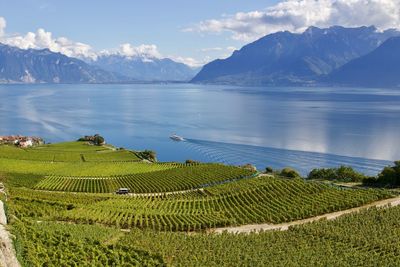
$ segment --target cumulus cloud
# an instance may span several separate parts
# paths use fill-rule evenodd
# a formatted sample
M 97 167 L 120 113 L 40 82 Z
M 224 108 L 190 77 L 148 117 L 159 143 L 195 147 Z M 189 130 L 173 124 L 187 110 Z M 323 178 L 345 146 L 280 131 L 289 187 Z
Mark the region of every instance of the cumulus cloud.
M 137 46 L 133 46 L 132 44 L 126 43 L 121 45 L 117 53 L 123 56 L 129 57 L 133 57 L 154 58 L 160 58 L 162 57 L 156 45 L 148 45 L 144 44 Z
M 106 56 L 112 55 L 116 55 L 123 56 L 129 58 L 135 58 L 139 57 L 141 60 L 150 62 L 154 59 L 159 59 L 166 58 L 159 51 L 157 45 L 148 45 L 144 44 L 136 46 L 129 43 L 125 43 L 120 45 L 118 49 L 108 50 L 103 50 L 98 54 Z M 212 58 L 205 57 L 201 60 L 196 59 L 191 57 L 187 57 L 172 55 L 167 55 L 166 57 L 171 59 L 177 62 L 185 64 L 193 68 L 199 67 L 209 62 Z M 216 48 L 213 48 L 208 51 L 214 50 Z
M 250 41 L 270 33 L 287 30 L 293 32 L 301 32 L 310 26 L 327 27 L 335 25 L 339 25 L 349 27 L 368 26 L 373 25 L 382 30 L 393 28 L 400 29 L 400 0 L 286 0 L 260 11 L 246 12 L 240 12 L 233 15 L 225 16 L 219 19 L 206 20 L 183 30 L 191 32 L 207 32 L 220 33 L 228 31 L 232 33 L 232 38 L 237 40 L 246 41 Z
M 12 35 L 6 35 L 4 31 L 5 29 L 6 23 L 4 18 L 0 18 L 0 42 L 23 49 L 44 49 L 46 48 L 53 52 L 58 52 L 71 57 L 82 58 L 88 58 L 95 59 L 97 56 L 96 52 L 93 50 L 91 46 L 83 43 L 77 42 L 72 41 L 64 37 L 53 38 L 52 33 L 40 28 L 35 32 L 29 32 L 24 35 L 20 35 L 16 34 Z
M 34 32 L 29 32 L 25 34 L 6 34 L 5 30 L 6 26 L 6 20 L 2 17 L 0 17 L 0 42 L 5 44 L 23 49 L 44 49 L 46 48 L 53 52 L 58 52 L 70 57 L 78 58 L 91 61 L 97 60 L 98 56 L 109 55 L 118 55 L 130 58 L 139 57 L 144 61 L 151 61 L 155 58 L 160 59 L 164 57 L 159 51 L 157 46 L 152 44 L 144 44 L 136 46 L 129 43 L 122 44 L 116 49 L 97 51 L 87 44 L 70 40 L 64 37 L 53 37 L 52 33 L 41 28 Z M 170 56 L 171 59 L 188 65 L 192 67 L 197 67 L 203 65 L 211 59 L 206 57 L 202 60 L 197 60 L 190 57 Z
M 128 43 L 123 44 L 117 49 L 113 51 L 108 50 L 104 50 L 100 52 L 95 51 L 90 45 L 84 43 L 71 41 L 67 38 L 63 37 L 54 38 L 52 33 L 40 28 L 35 32 L 29 32 L 24 35 L 17 34 L 7 35 L 5 34 L 6 20 L 2 17 L 0 17 L 0 42 L 23 49 L 44 49 L 46 48 L 53 52 L 58 52 L 70 57 L 75 57 L 75 58 L 96 60 L 99 55 L 117 54 L 128 57 L 134 57 L 139 56 L 144 59 L 157 58 L 161 58 L 161 54 L 155 45 L 144 45 L 134 46 Z
M 192 68 L 197 68 L 202 66 L 211 61 L 211 58 L 207 56 L 200 60 L 192 58 L 193 57 L 188 57 L 174 56 L 172 55 L 168 57 L 177 62 L 185 64 L 191 67 Z

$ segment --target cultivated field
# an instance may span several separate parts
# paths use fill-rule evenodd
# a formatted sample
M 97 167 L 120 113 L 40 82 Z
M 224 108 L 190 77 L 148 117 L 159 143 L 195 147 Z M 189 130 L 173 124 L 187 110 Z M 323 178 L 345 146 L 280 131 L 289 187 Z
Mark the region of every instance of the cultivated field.
M 351 264 L 350 255 L 354 255 L 354 263 L 368 262 L 372 266 L 380 260 L 391 265 L 398 262 L 400 242 L 393 237 L 399 235 L 396 217 L 400 212 L 399 208 L 372 210 L 340 218 L 332 222 L 319 222 L 297 227 L 285 232 L 272 232 L 246 235 L 222 234 L 210 234 L 213 228 L 257 224 L 273 224 L 293 221 L 359 206 L 395 196 L 391 191 L 381 189 L 345 188 L 325 183 L 300 179 L 288 179 L 275 176 L 259 176 L 257 172 L 245 168 L 218 164 L 149 163 L 141 160 L 134 151 L 120 150 L 88 145 L 83 142 L 73 142 L 49 145 L 28 149 L 0 146 L 0 178 L 7 188 L 7 214 L 12 232 L 16 237 L 15 245 L 20 262 L 27 266 L 69 266 L 75 263 L 79 266 L 130 265 L 147 266 L 234 266 L 238 264 L 249 266 L 293 266 L 297 263 L 330 266 L 338 259 L 341 266 Z M 114 193 L 120 186 L 129 188 L 132 194 L 120 196 Z M 378 238 L 384 231 L 386 235 L 382 240 Z

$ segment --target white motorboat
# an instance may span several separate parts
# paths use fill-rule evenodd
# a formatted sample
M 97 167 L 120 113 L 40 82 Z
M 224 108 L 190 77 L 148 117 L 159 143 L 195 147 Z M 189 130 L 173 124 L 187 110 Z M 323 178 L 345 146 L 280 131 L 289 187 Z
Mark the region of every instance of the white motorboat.
M 170 136 L 170 140 L 171 139 L 175 141 L 182 141 L 186 140 L 182 137 L 175 134 L 174 134 Z

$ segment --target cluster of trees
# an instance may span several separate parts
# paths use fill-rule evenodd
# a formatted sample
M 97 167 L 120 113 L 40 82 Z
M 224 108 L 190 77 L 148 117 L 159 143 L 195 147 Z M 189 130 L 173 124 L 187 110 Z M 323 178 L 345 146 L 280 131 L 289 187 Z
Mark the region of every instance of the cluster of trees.
M 347 182 L 360 182 L 367 178 L 365 175 L 356 171 L 352 168 L 348 166 L 341 166 L 337 168 L 327 168 L 313 169 L 309 174 L 307 178 L 310 179 L 329 180 Z
M 274 174 L 282 177 L 289 178 L 301 178 L 301 174 L 294 169 L 289 167 L 286 167 L 281 170 L 275 170 L 271 167 L 267 167 L 265 170 L 265 173 L 270 174 Z
M 342 166 L 335 168 L 318 168 L 314 169 L 308 174 L 307 178 L 311 180 L 324 180 L 346 182 L 361 182 L 365 185 L 373 186 L 400 187 L 400 161 L 395 161 L 393 166 L 388 166 L 383 169 L 376 177 L 370 177 L 358 172 L 349 166 Z M 281 170 L 275 170 L 271 167 L 267 167 L 264 172 L 287 178 L 301 178 L 301 175 L 297 171 L 293 169 L 288 167 Z
M 135 153 L 140 157 L 140 158 L 148 160 L 152 162 L 156 162 L 157 161 L 156 152 L 151 150 L 145 150 L 143 151 L 139 151 Z
M 94 145 L 98 145 L 99 146 L 105 144 L 105 139 L 101 136 L 98 134 L 96 134 L 92 136 L 85 136 L 78 139 L 78 141 L 85 141 L 93 143 Z
M 246 164 L 242 166 L 239 166 L 247 170 L 253 171 L 257 171 L 257 168 L 253 165 L 249 163 L 247 164 Z
M 387 187 L 399 187 L 400 185 L 400 161 L 395 161 L 393 166 L 389 166 L 385 167 L 382 171 L 377 177 L 373 177 L 365 179 L 363 182 L 366 185 L 389 186 Z

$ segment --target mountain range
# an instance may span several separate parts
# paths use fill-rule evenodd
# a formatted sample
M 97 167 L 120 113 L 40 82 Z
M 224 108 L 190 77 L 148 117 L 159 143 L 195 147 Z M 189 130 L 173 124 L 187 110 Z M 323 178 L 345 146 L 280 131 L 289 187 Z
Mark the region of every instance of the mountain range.
M 167 58 L 161 59 L 156 58 L 130 57 L 126 57 L 118 55 L 100 56 L 95 60 L 82 60 L 53 52 L 48 49 L 22 49 L 3 44 L 0 44 L 0 83 L 116 83 L 160 81 L 188 81 L 195 75 L 196 71 L 185 64 L 179 63 Z
M 370 53 L 359 58 L 353 60 L 334 71 L 324 79 L 326 82 L 341 86 L 353 86 L 376 87 L 400 87 L 400 37 L 393 37 L 389 39 L 376 49 Z
M 135 80 L 144 81 L 189 81 L 194 77 L 198 70 L 192 68 L 185 64 L 176 62 L 168 58 L 151 58 L 139 56 L 129 57 L 115 54 L 113 55 L 103 55 L 98 57 L 95 61 L 91 61 L 90 63 L 103 69 L 111 72 L 118 73 Z
M 280 32 L 267 35 L 237 50 L 228 58 L 215 60 L 207 64 L 199 71 L 167 58 L 155 58 L 138 55 L 130 57 L 119 54 L 100 55 L 94 60 L 72 58 L 49 50 L 23 49 L 0 44 L 0 83 L 118 83 L 172 81 L 213 84 L 222 84 L 256 86 L 349 86 L 400 87 L 400 32 L 396 30 L 379 31 L 374 27 L 346 28 L 339 25 L 324 29 L 311 27 L 302 33 Z
M 21 49 L 6 45 L 0 44 L 0 82 L 7 83 L 98 83 L 124 81 L 128 80 L 121 75 L 115 74 L 90 65 L 76 58 L 71 58 L 59 53 L 54 53 L 47 49 L 40 50 L 30 49 Z
M 277 86 L 330 84 L 352 85 L 354 86 L 368 84 L 360 77 L 352 77 L 349 73 L 356 73 L 355 68 L 362 69 L 367 61 L 377 69 L 381 67 L 371 60 L 376 58 L 367 56 L 391 37 L 400 36 L 400 32 L 395 30 L 379 31 L 374 27 L 345 28 L 336 26 L 325 29 L 311 27 L 301 34 L 293 33 L 287 31 L 271 34 L 245 46 L 239 50 L 234 52 L 230 57 L 213 61 L 205 65 L 199 73 L 193 78 L 191 82 L 202 83 L 246 85 L 270 85 Z M 392 66 L 400 67 L 400 62 L 392 59 Z M 398 51 L 400 47 L 387 46 L 386 50 L 394 49 Z M 357 63 L 349 63 L 355 60 L 365 57 L 366 59 Z M 378 81 L 382 80 L 378 74 L 385 71 L 381 71 L 374 76 Z M 379 62 L 384 65 L 384 61 L 382 58 Z M 375 81 L 375 85 L 382 84 Z M 363 72 L 366 74 L 367 68 Z

